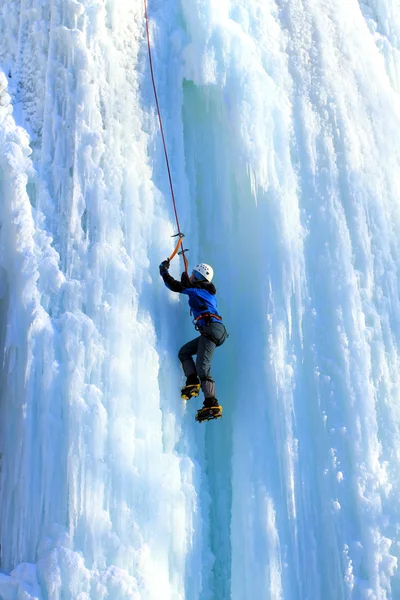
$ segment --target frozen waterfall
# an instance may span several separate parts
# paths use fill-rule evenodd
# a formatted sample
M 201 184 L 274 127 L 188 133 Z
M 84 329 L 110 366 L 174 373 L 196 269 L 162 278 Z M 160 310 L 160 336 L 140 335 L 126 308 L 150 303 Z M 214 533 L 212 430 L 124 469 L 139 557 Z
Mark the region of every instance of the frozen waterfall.
M 400 7 L 397 0 L 148 0 L 153 61 L 180 221 L 191 266 L 202 260 L 213 265 L 220 309 L 231 337 L 215 354 L 213 370 L 224 419 L 199 425 L 193 420 L 201 398 L 183 404 L 179 394 L 183 378 L 176 352 L 195 334 L 185 299 L 165 289 L 157 267 L 172 251 L 176 229 L 148 62 L 143 0 L 0 0 L 0 600 L 396 600 L 400 599 L 400 87 Z M 175 257 L 170 271 L 178 279 L 184 265 Z

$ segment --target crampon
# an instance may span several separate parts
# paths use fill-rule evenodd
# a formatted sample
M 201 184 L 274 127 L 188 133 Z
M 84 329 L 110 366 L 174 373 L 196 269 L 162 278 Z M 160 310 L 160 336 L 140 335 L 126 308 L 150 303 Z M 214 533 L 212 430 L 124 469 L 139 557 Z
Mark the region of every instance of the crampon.
M 200 384 L 193 384 L 189 385 L 186 385 L 181 391 L 181 395 L 182 399 L 187 400 L 188 400 L 193 397 L 197 397 L 199 395 L 200 389 Z
M 207 421 L 215 419 L 222 417 L 222 406 L 218 405 L 217 406 L 207 407 L 203 407 L 198 410 L 195 418 L 197 422 Z

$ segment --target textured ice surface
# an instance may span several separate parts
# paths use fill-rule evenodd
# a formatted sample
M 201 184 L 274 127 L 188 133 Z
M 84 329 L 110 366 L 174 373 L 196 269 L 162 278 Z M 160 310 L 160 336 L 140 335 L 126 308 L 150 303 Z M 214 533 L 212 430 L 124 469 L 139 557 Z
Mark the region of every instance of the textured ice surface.
M 186 303 L 163 287 L 157 265 L 172 252 L 175 225 L 148 64 L 142 0 L 125 1 L 69 0 L 0 0 L 0 569 L 0 598 L 6 600 L 180 600 L 339 600 L 395 600 L 399 597 L 400 431 L 399 299 L 400 205 L 399 7 L 396 1 L 222 0 L 149 1 L 150 29 L 155 72 L 180 221 L 192 265 L 203 260 L 214 266 L 220 308 L 231 337 L 216 353 L 212 366 L 225 418 L 199 426 L 194 421 L 196 400 L 183 406 L 178 394 L 182 380 L 176 350 L 194 334 Z M 175 258 L 170 271 L 178 278 L 182 267 Z

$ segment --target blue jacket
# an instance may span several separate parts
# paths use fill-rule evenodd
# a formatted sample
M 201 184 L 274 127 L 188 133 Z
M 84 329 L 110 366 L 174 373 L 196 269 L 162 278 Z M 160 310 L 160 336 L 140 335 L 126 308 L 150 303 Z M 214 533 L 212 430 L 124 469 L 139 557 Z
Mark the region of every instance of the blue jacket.
M 162 275 L 165 285 L 172 291 L 188 295 L 188 301 L 194 320 L 202 314 L 209 313 L 220 316 L 217 308 L 216 289 L 212 283 L 205 281 L 197 281 L 191 282 L 187 273 L 183 271 L 180 282 L 175 280 L 166 270 Z M 196 323 L 199 328 L 206 324 L 204 319 L 200 318 Z M 211 322 L 222 322 L 222 319 L 211 317 Z

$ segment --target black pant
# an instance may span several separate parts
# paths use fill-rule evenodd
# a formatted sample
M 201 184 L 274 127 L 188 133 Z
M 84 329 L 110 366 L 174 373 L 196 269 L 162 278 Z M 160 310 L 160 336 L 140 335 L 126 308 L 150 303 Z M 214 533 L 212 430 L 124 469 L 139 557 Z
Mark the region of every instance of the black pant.
M 211 362 L 214 351 L 216 347 L 222 345 L 228 336 L 225 328 L 223 324 L 218 322 L 214 322 L 204 326 L 199 329 L 201 335 L 185 344 L 180 350 L 178 356 L 181 362 L 186 377 L 195 374 L 200 378 L 202 390 L 204 394 L 205 398 L 215 397 L 215 383 L 211 375 Z M 193 359 L 193 355 L 197 355 L 195 364 Z

